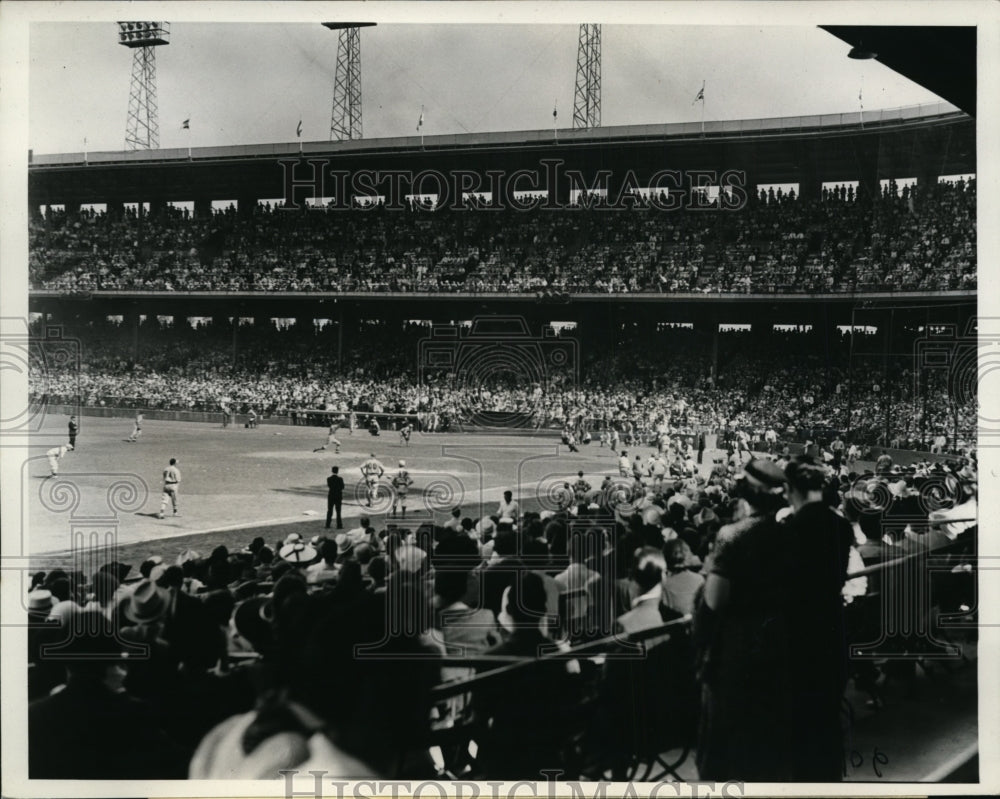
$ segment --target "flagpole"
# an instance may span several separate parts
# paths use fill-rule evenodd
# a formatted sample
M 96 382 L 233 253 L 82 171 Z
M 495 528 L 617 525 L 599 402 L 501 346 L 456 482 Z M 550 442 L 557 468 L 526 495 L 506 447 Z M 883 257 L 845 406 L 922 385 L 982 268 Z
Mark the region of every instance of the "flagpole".
M 187 118 L 187 122 L 188 124 L 186 128 L 187 134 L 187 156 L 189 161 L 192 160 L 191 147 L 190 113 Z
M 705 86 L 705 81 L 703 81 L 703 85 L 701 93 L 702 110 L 701 123 L 701 136 L 704 137 L 705 131 L 705 104 L 706 104 L 704 92 Z
M 859 89 L 859 120 L 860 126 L 862 130 L 864 129 L 863 114 L 863 75 L 862 77 L 861 86 Z
M 553 119 L 553 123 L 554 139 L 556 144 L 558 143 L 557 122 L 557 103 L 554 102 Z
M 87 137 L 85 136 L 83 141 L 84 147 L 84 161 L 85 165 L 88 164 L 88 151 L 87 147 L 88 147 Z
M 424 148 L 424 136 L 423 131 L 424 111 L 424 107 L 422 104 L 420 115 L 418 122 L 418 128 L 420 135 L 420 145 L 422 151 Z

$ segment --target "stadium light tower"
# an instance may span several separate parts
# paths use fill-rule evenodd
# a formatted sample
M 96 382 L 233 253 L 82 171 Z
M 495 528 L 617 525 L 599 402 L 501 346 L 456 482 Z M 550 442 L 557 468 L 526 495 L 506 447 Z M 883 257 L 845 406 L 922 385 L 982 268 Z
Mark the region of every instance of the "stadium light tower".
M 327 22 L 322 24 L 329 29 L 339 31 L 337 64 L 336 65 L 330 128 L 330 139 L 337 141 L 359 139 L 363 138 L 362 117 L 360 28 L 374 25 L 376 23 L 339 23 Z
M 573 119 L 573 128 L 578 129 L 596 128 L 601 126 L 601 24 L 580 24 L 579 35 Z
M 158 114 L 156 95 L 156 74 L 155 47 L 168 44 L 169 22 L 119 22 L 119 43 L 134 50 L 130 88 L 128 116 L 126 129 L 125 144 L 127 150 L 154 149 L 159 147 Z

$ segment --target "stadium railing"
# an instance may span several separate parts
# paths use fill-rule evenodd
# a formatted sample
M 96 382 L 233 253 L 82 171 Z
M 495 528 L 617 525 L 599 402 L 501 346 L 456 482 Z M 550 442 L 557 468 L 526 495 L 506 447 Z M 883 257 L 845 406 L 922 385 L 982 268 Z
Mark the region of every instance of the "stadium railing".
M 876 703 L 882 700 L 870 674 L 876 661 L 882 663 L 902 654 L 906 661 L 927 670 L 926 660 L 957 659 L 961 652 L 942 629 L 941 620 L 950 617 L 966 618 L 975 613 L 975 527 L 952 543 L 934 550 L 917 551 L 848 573 L 846 580 L 876 576 L 881 578 L 864 596 L 855 598 L 846 608 L 852 661 L 850 676 L 860 690 L 868 690 Z M 476 691 L 515 672 L 532 669 L 545 662 L 589 660 L 599 671 L 607 662 L 604 658 L 613 653 L 615 658 L 629 658 L 628 646 L 636 646 L 631 660 L 641 660 L 647 651 L 641 645 L 672 634 L 679 629 L 690 630 L 691 616 L 686 616 L 636 634 L 607 636 L 529 659 L 507 656 L 442 657 L 441 666 L 479 669 L 474 676 L 443 683 L 432 690 L 431 705 L 438 705 L 453 697 L 466 697 L 469 706 Z M 678 778 L 677 771 L 690 755 L 694 734 L 692 729 L 686 737 L 682 732 L 671 740 L 671 751 L 679 750 L 679 755 L 667 762 L 664 751 L 634 752 L 627 778 L 635 778 L 640 763 L 646 764 L 645 781 L 657 766 L 661 771 L 653 779 Z M 485 730 L 485 721 L 472 715 L 464 724 L 461 719 L 431 733 L 427 745 L 440 747 L 442 752 L 461 751 L 460 763 L 475 776 L 475 767 L 466 754 L 468 743 Z M 607 752 L 578 750 L 575 764 L 560 764 L 578 771 L 565 777 L 598 778 L 623 764 L 607 758 Z M 910 626 L 896 630 L 886 611 L 906 601 L 920 601 L 925 607 L 913 610 Z M 579 735 L 585 738 L 599 703 L 591 696 L 579 721 Z M 930 631 L 931 591 L 939 612 L 937 630 Z M 957 575 L 958 584 L 933 579 L 935 574 Z M 906 569 L 915 565 L 921 572 L 916 575 L 907 574 Z M 662 688 L 673 685 L 668 675 L 663 675 Z M 974 627 L 974 623 L 957 623 L 950 628 Z M 455 777 L 445 761 L 443 774 Z M 601 693 L 600 677 L 591 688 Z M 945 635 L 943 640 L 935 640 L 933 632 Z M 854 710 L 847 704 L 848 715 L 853 720 Z M 975 518 L 950 521 L 975 522 Z M 914 585 L 917 580 L 924 581 L 919 589 Z M 896 652 L 902 646 L 906 653 Z

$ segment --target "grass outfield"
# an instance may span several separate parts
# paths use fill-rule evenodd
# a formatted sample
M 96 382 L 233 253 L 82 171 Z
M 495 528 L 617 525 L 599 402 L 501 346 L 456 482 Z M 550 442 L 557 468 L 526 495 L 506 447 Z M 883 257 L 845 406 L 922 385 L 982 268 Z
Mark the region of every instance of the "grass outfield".
M 110 534 L 117 548 L 117 559 L 136 564 L 149 554 L 159 554 L 170 560 L 187 547 L 208 553 L 215 545 L 243 546 L 258 534 L 270 542 L 293 530 L 309 537 L 323 532 L 326 503 L 326 478 L 337 464 L 346 484 L 343 512 L 345 525 L 353 525 L 366 510 L 360 465 L 373 452 L 386 467 L 385 485 L 371 514 L 378 526 L 390 509 L 388 482 L 402 457 L 413 479 L 407 514 L 444 521 L 452 507 L 460 504 L 464 514 L 474 518 L 494 512 L 505 488 L 514 490 L 524 509 L 539 508 L 553 487 L 574 479 L 581 469 L 596 488 L 605 474 L 617 474 L 616 459 L 609 450 L 592 445 L 570 454 L 554 434 L 550 437 L 466 433 L 414 435 L 406 447 L 392 430 L 375 439 L 367 433 L 340 431 L 341 453 L 311 451 L 325 442 L 326 428 L 262 426 L 254 430 L 197 423 L 146 420 L 138 443 L 124 442 L 131 430 L 131 420 L 83 417 L 76 450 L 61 458 L 59 478 L 51 479 L 44 451 L 64 440 L 65 418 L 48 418 L 38 445 L 22 464 L 22 549 L 35 569 L 73 559 L 73 551 L 107 545 Z M 171 457 L 177 457 L 182 476 L 179 495 L 181 516 L 158 520 L 163 472 Z M 135 486 L 134 492 L 113 488 L 117 483 Z M 646 457 L 652 450 L 646 446 L 631 452 Z M 109 505 L 109 497 L 118 501 L 118 511 Z
M 472 518 L 493 513 L 505 487 L 513 489 L 524 510 L 546 508 L 553 488 L 574 479 L 581 469 L 595 488 L 606 474 L 617 475 L 616 456 L 594 443 L 570 454 L 554 433 L 549 437 L 482 433 L 415 434 L 407 447 L 392 430 L 375 439 L 366 432 L 340 430 L 341 453 L 311 451 L 326 442 L 326 428 L 264 425 L 254 430 L 201 423 L 146 420 L 138 443 L 125 443 L 132 426 L 130 419 L 83 417 L 76 449 L 60 461 L 60 477 L 51 480 L 44 451 L 64 441 L 65 417 L 48 418 L 37 443 L 22 465 L 21 553 L 30 557 L 30 569 L 66 563 L 82 552 L 113 546 L 118 560 L 136 564 L 152 553 L 172 561 L 180 551 L 191 548 L 205 554 L 220 543 L 237 549 L 259 534 L 270 543 L 294 530 L 308 538 L 323 532 L 326 503 L 326 478 L 337 464 L 346 484 L 343 512 L 345 525 L 354 526 L 362 513 L 371 513 L 377 526 L 384 522 L 390 504 L 388 482 L 402 457 L 414 481 L 407 504 L 410 515 L 444 521 L 455 504 Z M 183 477 L 179 493 L 181 516 L 158 520 L 163 472 L 171 457 L 177 457 Z M 370 512 L 365 507 L 360 465 L 373 451 L 387 471 L 379 501 Z M 645 460 L 653 448 L 646 446 L 629 451 Z M 715 451 L 709 450 L 702 468 L 707 472 Z M 132 484 L 134 491 L 113 487 L 117 484 Z M 109 497 L 118 502 L 117 510 L 109 504 Z M 873 465 L 859 462 L 859 470 Z

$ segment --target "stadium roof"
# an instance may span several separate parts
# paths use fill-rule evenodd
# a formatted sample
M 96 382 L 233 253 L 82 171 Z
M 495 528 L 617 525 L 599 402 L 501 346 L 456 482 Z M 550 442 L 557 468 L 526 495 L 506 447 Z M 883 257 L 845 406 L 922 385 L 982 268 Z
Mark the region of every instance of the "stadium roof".
M 977 51 L 976 28 L 970 26 L 956 27 L 884 26 L 820 26 L 826 31 L 857 48 L 872 52 L 876 60 L 948 101 L 972 116 L 976 116 L 976 71 Z
M 903 178 L 976 172 L 975 121 L 945 102 L 932 105 L 861 113 L 749 120 L 673 124 L 606 127 L 589 130 L 543 130 L 377 139 L 337 142 L 284 143 L 222 147 L 34 156 L 29 163 L 29 202 L 33 204 L 262 199 L 284 198 L 286 171 L 281 162 L 324 158 L 332 168 L 351 173 L 361 170 L 436 170 L 444 175 L 457 170 L 502 170 L 509 175 L 520 169 L 540 170 L 541 159 L 559 159 L 565 170 L 577 169 L 587 178 L 607 169 L 620 180 L 631 169 L 640 180 L 660 170 L 744 170 L 750 185 L 818 180 L 832 183 L 858 180 L 863 167 L 871 178 Z

